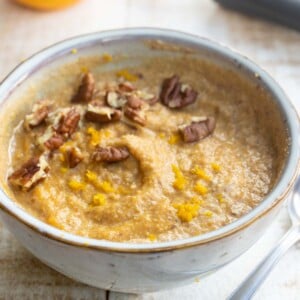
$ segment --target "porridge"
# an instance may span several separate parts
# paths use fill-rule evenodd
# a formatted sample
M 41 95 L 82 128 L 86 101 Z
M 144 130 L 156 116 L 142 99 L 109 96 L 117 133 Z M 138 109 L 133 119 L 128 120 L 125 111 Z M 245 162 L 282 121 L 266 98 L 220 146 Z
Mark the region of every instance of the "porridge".
M 114 63 L 114 57 L 107 54 L 100 57 L 83 58 L 53 70 L 39 83 L 22 95 L 24 106 L 10 140 L 9 170 L 7 174 L 8 185 L 16 202 L 33 215 L 45 222 L 67 232 L 88 237 L 113 241 L 148 242 L 173 240 L 198 235 L 221 227 L 237 219 L 259 204 L 272 188 L 280 173 L 285 150 L 283 146 L 284 129 L 279 135 L 276 111 L 272 106 L 266 92 L 231 70 L 219 67 L 207 61 L 187 57 L 181 58 L 154 57 L 134 67 L 107 70 L 101 67 Z

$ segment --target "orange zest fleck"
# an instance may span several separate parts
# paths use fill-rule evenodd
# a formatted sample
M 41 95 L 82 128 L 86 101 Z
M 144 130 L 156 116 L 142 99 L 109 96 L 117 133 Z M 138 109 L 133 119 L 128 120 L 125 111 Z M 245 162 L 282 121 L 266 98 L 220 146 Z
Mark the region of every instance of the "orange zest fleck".
M 187 182 L 181 171 L 178 166 L 177 166 L 173 164 L 172 166 L 172 170 L 174 174 L 175 179 L 173 183 L 173 187 L 178 190 L 183 190 L 185 187 L 187 183 Z
M 157 240 L 157 239 L 156 235 L 152 234 L 149 234 L 148 237 L 149 240 L 153 242 L 153 241 Z
M 177 144 L 180 140 L 180 135 L 178 134 L 174 134 L 170 136 L 168 140 L 168 143 L 172 145 Z
M 194 203 L 184 203 L 182 204 L 173 204 L 173 206 L 176 210 L 177 208 L 177 217 L 183 222 L 189 222 L 198 215 L 199 207 L 200 209 L 200 204 Z
M 213 216 L 213 212 L 211 211 L 206 211 L 205 210 L 204 215 L 208 217 L 212 217 Z
M 207 181 L 211 181 L 212 179 L 205 171 L 198 166 L 196 166 L 190 171 L 194 174 L 198 176 L 198 177 Z
M 216 172 L 220 172 L 221 168 L 219 164 L 215 163 L 211 163 L 211 165 L 212 169 Z
M 73 179 L 72 179 L 68 182 L 68 186 L 73 190 L 76 191 L 80 191 L 85 189 L 86 185 L 86 184 L 77 180 Z
M 94 195 L 93 198 L 91 205 L 96 206 L 100 206 L 106 204 L 106 195 L 99 193 L 98 193 Z
M 87 132 L 90 136 L 90 144 L 93 146 L 95 146 L 99 144 L 101 140 L 101 135 L 99 130 L 97 130 L 93 127 L 89 127 L 88 129 L 87 127 Z
M 138 79 L 139 78 L 135 75 L 131 73 L 127 70 L 125 69 L 121 69 L 123 70 L 120 70 L 116 73 L 117 77 L 121 77 L 128 81 L 137 81 Z
M 200 195 L 204 195 L 207 194 L 208 190 L 206 186 L 205 188 L 205 186 L 200 183 L 202 182 L 197 182 L 195 186 L 194 187 L 194 191 L 200 194 Z
M 112 55 L 111 55 L 108 53 L 104 53 L 102 56 L 102 58 L 103 62 L 107 63 L 112 61 L 113 60 Z

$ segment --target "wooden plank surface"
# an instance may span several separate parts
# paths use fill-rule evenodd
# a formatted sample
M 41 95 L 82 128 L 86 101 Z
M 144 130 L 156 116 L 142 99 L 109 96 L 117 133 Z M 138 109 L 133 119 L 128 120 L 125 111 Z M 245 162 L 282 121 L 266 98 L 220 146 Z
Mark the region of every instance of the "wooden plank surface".
M 86 0 L 67 10 L 48 13 L 39 13 L 16 6 L 9 1 L 1 0 L 0 5 L 0 80 L 22 60 L 44 47 L 68 37 L 94 31 L 131 26 L 151 26 L 178 29 L 213 39 L 232 47 L 250 57 L 274 76 L 297 107 L 300 108 L 299 92 L 300 80 L 300 33 L 260 21 L 255 20 L 224 10 L 209 0 L 112 0 L 108 1 Z M 61 275 L 42 264 L 25 250 L 2 225 L 0 229 L 0 260 L 1 264 L 0 281 L 0 299 L 99 299 L 124 300 L 217 299 L 224 299 L 240 281 L 260 260 L 288 228 L 289 222 L 286 210 L 285 208 L 262 239 L 251 249 L 237 260 L 211 276 L 193 284 L 179 289 L 144 295 L 128 295 L 117 293 L 109 293 L 77 283 Z M 258 300 L 300 299 L 300 246 L 290 250 L 276 268 L 254 298 Z

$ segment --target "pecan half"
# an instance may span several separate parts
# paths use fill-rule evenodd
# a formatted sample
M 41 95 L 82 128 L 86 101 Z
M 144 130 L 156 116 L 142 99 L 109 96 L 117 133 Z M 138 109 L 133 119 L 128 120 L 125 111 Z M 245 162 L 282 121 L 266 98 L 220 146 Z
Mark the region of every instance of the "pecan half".
M 105 162 L 112 163 L 124 160 L 128 158 L 130 153 L 126 147 L 103 147 L 97 146 L 93 154 L 92 155 L 92 160 L 96 162 Z
M 25 116 L 25 118 L 24 125 L 26 129 L 32 128 L 37 126 L 44 122 L 48 115 L 50 110 L 50 106 L 51 104 L 49 101 L 45 100 L 41 101 L 39 101 L 33 105 L 32 112 L 29 114 Z
M 141 99 L 134 95 L 130 95 L 129 97 L 128 95 L 126 106 L 127 106 L 133 109 L 137 110 L 141 109 L 144 103 Z
M 118 93 L 114 91 L 108 91 L 106 95 L 106 102 L 110 107 L 118 109 L 118 108 L 122 108 L 125 104 L 127 100 Z
M 79 148 L 77 147 L 72 147 L 68 149 L 67 149 L 65 154 L 66 156 L 66 160 L 68 164 L 69 167 L 72 168 L 76 167 L 83 159 L 83 156 Z
M 92 73 L 86 73 L 82 78 L 81 83 L 76 93 L 71 100 L 71 102 L 75 103 L 84 102 L 89 102 L 92 100 L 95 86 L 95 81 L 93 76 Z
M 105 123 L 117 121 L 121 119 L 122 114 L 120 110 L 114 109 L 113 108 L 100 106 L 89 104 L 86 111 L 85 116 L 86 120 L 92 122 Z
M 142 126 L 145 126 L 146 122 L 145 110 L 147 109 L 148 105 L 136 95 L 129 95 L 127 98 L 127 102 L 123 110 L 124 116 L 126 117 L 130 120 Z
M 209 118 L 205 118 L 198 120 L 200 121 L 192 121 L 191 125 L 182 126 L 179 130 L 182 136 L 184 142 L 189 143 L 198 141 L 203 139 L 208 136 L 214 131 L 216 123 L 214 118 L 212 117 L 207 117 Z
M 8 181 L 13 185 L 21 188 L 24 190 L 28 190 L 31 188 L 46 177 L 49 170 L 49 166 L 44 156 L 39 156 L 41 157 L 34 157 L 30 159 L 8 177 Z
M 127 118 L 136 123 L 142 126 L 145 126 L 146 122 L 146 119 L 145 114 L 143 110 L 134 109 L 128 106 L 125 106 L 124 110 L 124 114 Z
M 123 82 L 122 82 L 118 84 L 118 89 L 121 93 L 124 92 L 128 92 L 126 93 L 133 92 L 136 88 L 132 85 L 133 84 L 127 81 Z
M 51 151 L 58 149 L 64 142 L 64 137 L 62 135 L 55 133 L 49 138 L 49 139 L 44 142 L 44 146 L 48 148 Z
M 159 98 L 153 94 L 148 92 L 144 90 L 137 90 L 135 93 L 136 96 L 150 105 L 153 105 L 159 101 Z
M 160 96 L 161 102 L 166 106 L 170 108 L 181 108 L 193 103 L 194 103 L 198 95 L 199 94 L 188 85 L 184 84 L 181 83 L 179 77 L 176 75 L 171 76 L 173 77 L 167 78 L 163 81 Z
M 71 108 L 66 114 L 62 115 L 59 121 L 58 127 L 55 131 L 59 134 L 65 135 L 68 137 L 72 135 L 72 133 L 74 133 L 77 127 L 80 120 L 80 113 L 76 111 L 76 109 L 75 108 Z

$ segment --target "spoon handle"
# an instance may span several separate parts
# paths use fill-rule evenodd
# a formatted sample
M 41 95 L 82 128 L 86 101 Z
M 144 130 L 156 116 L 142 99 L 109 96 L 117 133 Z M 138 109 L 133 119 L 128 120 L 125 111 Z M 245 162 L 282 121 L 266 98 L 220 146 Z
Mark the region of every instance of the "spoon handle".
M 280 240 L 277 244 L 271 251 L 262 261 L 248 276 L 239 286 L 238 288 L 234 290 L 232 294 L 226 299 L 231 300 L 246 300 L 251 299 L 254 294 L 264 281 L 270 272 L 279 260 L 291 246 L 295 244 L 300 238 L 300 226 L 299 225 L 295 226 L 292 226 L 289 230 Z

